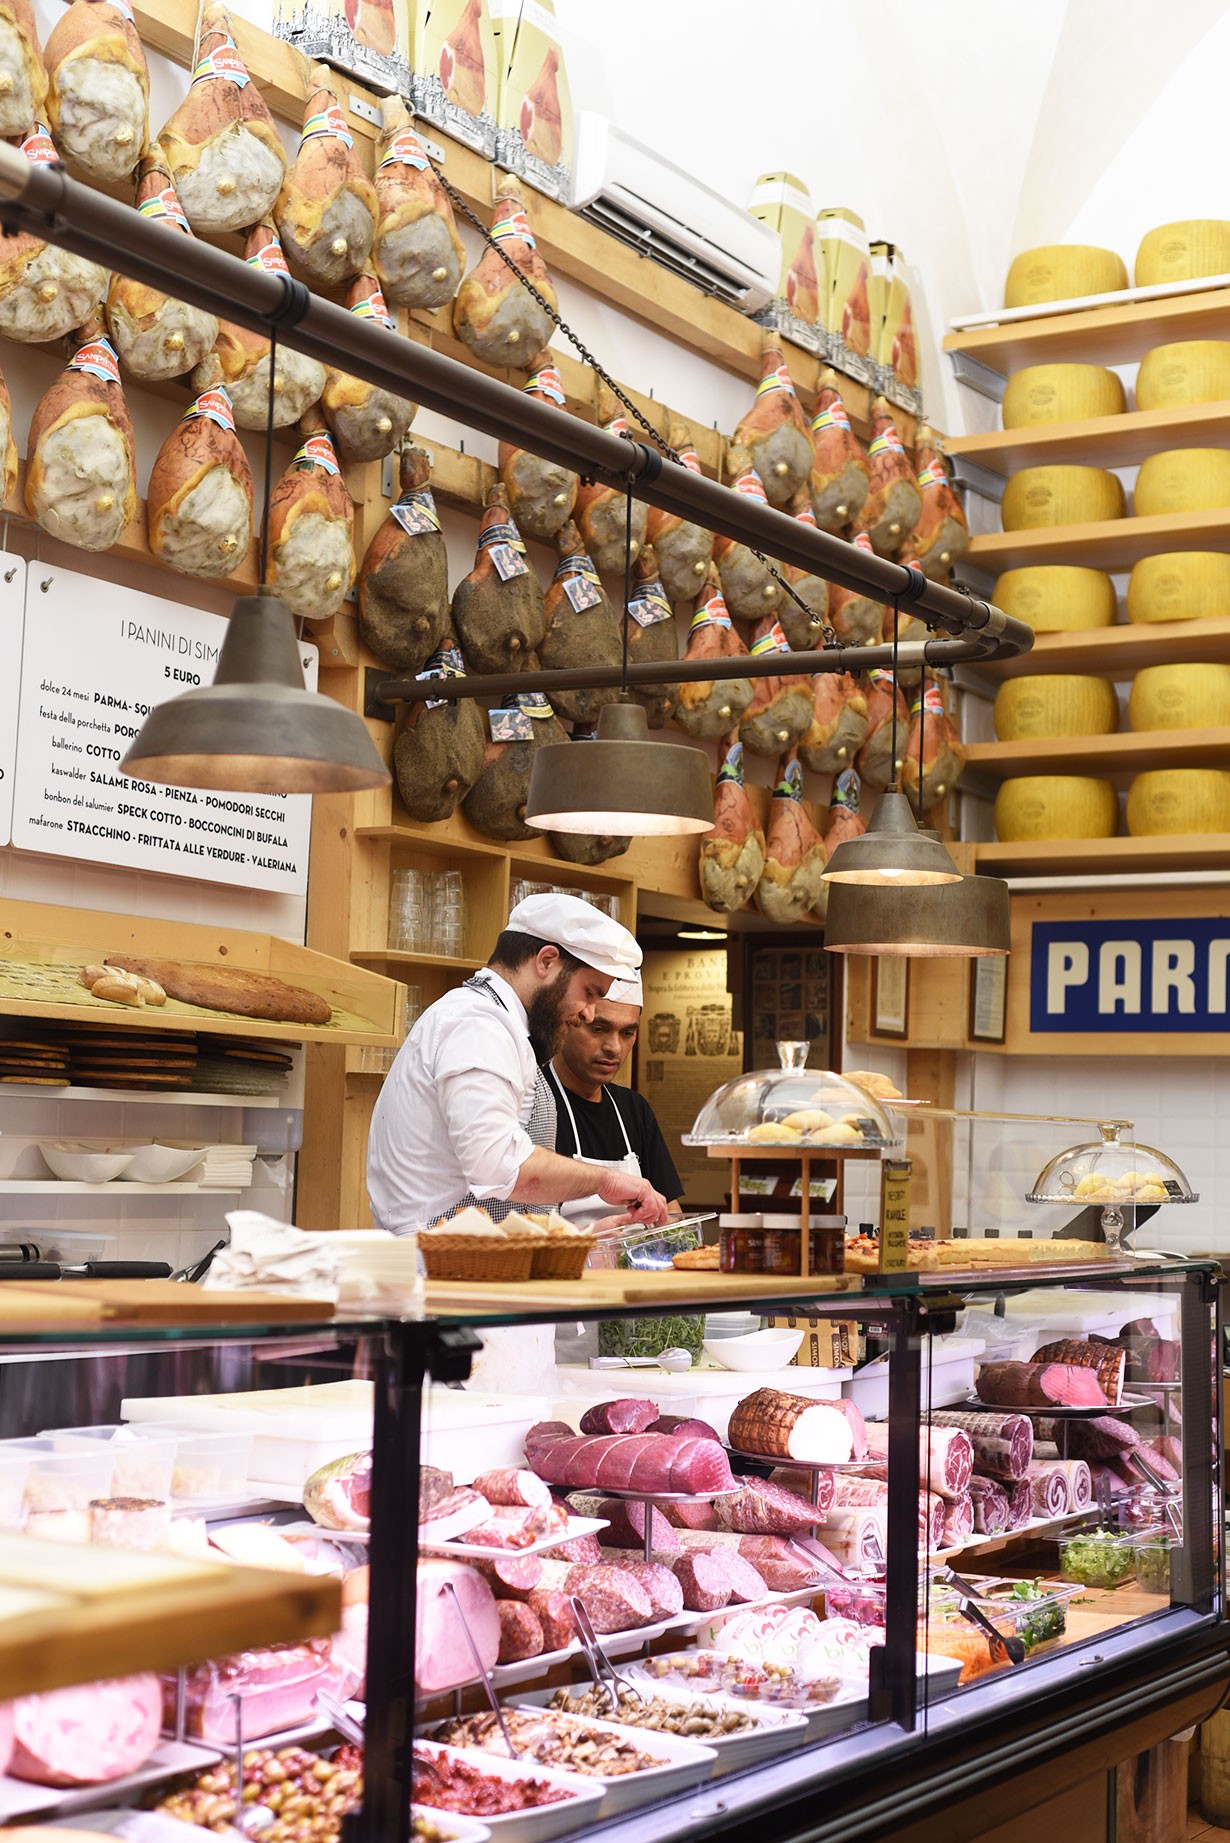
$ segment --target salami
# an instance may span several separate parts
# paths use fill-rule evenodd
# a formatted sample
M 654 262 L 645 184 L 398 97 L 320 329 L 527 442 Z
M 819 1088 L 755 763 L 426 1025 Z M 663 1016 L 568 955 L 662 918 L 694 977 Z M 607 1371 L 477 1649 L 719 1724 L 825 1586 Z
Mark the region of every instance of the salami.
M 919 1428 L 919 1451 L 920 1479 L 926 1488 L 950 1501 L 958 1500 L 967 1493 L 974 1464 L 974 1452 L 968 1433 L 957 1427 L 924 1425 Z M 866 1430 L 868 1450 L 876 1458 L 888 1460 L 888 1428 L 886 1423 L 872 1423 Z
M 1004 1408 L 1060 1406 L 1110 1406 L 1098 1374 L 1092 1367 L 1047 1360 L 1028 1363 L 1010 1361 L 982 1364 L 975 1386 L 981 1400 Z
M 716 1503 L 703 1500 L 688 1501 L 669 1501 L 661 1503 L 657 1506 L 674 1529 L 695 1531 L 716 1531 L 722 1527 Z
M 498 1662 L 502 1664 L 517 1662 L 540 1655 L 545 1647 L 543 1628 L 536 1614 L 528 1604 L 520 1600 L 506 1601 L 497 1599 L 496 1608 L 500 1623 L 500 1636 Z
M 597 1435 L 631 1434 L 643 1432 L 658 1421 L 658 1403 L 640 1398 L 621 1398 L 595 1404 L 586 1411 L 580 1420 L 580 1430 L 582 1434 Z M 659 1431 L 675 1431 L 672 1429 L 659 1429 Z
M 603 1634 L 631 1629 L 652 1622 L 652 1604 L 641 1582 L 624 1567 L 604 1564 L 596 1566 L 579 1566 L 569 1570 L 564 1590 L 580 1599 L 597 1633 Z
M 942 1410 L 932 1413 L 932 1425 L 960 1428 L 969 1436 L 977 1472 L 1010 1481 L 1020 1481 L 1026 1477 L 1033 1454 L 1033 1429 L 1028 1417 L 1010 1413 Z
M 1120 1346 L 1107 1343 L 1072 1339 L 1063 1339 L 1043 1345 L 1034 1354 L 1033 1363 L 1056 1364 L 1065 1368 L 1089 1369 L 1095 1374 L 1108 1403 L 1116 1407 L 1121 1400 L 1123 1379 L 1126 1362 L 1126 1351 Z
M 793 1592 L 813 1584 L 817 1574 L 817 1563 L 798 1544 L 779 1536 L 745 1535 L 739 1540 L 738 1553 L 755 1567 L 769 1592 Z
M 722 1526 L 739 1534 L 763 1534 L 785 1536 L 810 1533 L 833 1502 L 833 1474 L 821 1472 L 818 1476 L 820 1488 L 816 1505 L 772 1480 L 748 1479 L 737 1493 L 717 1500 L 717 1516 Z
M 720 1435 L 709 1423 L 694 1417 L 685 1417 L 667 1414 L 661 1415 L 650 1423 L 646 1431 L 712 1439 L 720 1442 Z
M 543 1635 L 544 1651 L 551 1652 L 566 1649 L 574 1638 L 576 1627 L 568 1594 L 559 1590 L 536 1589 L 528 1595 L 528 1604 L 540 1623 Z
M 663 1561 L 622 1562 L 621 1567 L 641 1585 L 650 1600 L 652 1617 L 655 1621 L 674 1618 L 684 1610 L 684 1596 L 681 1583 L 670 1566 Z
M 733 1488 L 734 1481 L 724 1449 L 713 1439 L 656 1433 L 617 1435 L 575 1435 L 561 1423 L 543 1423 L 531 1428 L 526 1437 L 526 1455 L 531 1468 L 547 1483 L 582 1489 L 598 1486 L 706 1494 Z
M 1004 1486 L 990 1478 L 974 1475 L 969 1483 L 975 1533 L 990 1536 L 1005 1532 L 1009 1526 L 1009 1504 L 1008 1493 Z
M 574 1564 L 578 1563 L 595 1564 L 603 1559 L 602 1549 L 597 1532 L 589 1532 L 571 1539 L 545 1552 L 545 1558 Z
M 674 1550 L 680 1546 L 673 1528 L 659 1508 L 641 1502 L 602 1498 L 584 1494 L 571 1494 L 568 1503 L 578 1516 L 604 1518 L 610 1526 L 600 1535 L 607 1546 L 623 1549 L 644 1550 L 646 1520 L 649 1519 L 652 1531 L 651 1547 L 655 1550 Z
M 498 1507 L 550 1507 L 552 1500 L 549 1488 L 536 1474 L 523 1468 L 502 1468 L 481 1473 L 473 1482 L 473 1488 L 491 1504 Z
M 727 1571 L 730 1587 L 730 1596 L 733 1601 L 747 1603 L 763 1600 L 768 1590 L 766 1581 L 752 1561 L 737 1551 L 727 1549 L 722 1552 L 722 1559 Z
M 1066 1449 L 1068 1456 L 1088 1461 L 1112 1458 L 1138 1445 L 1141 1437 L 1129 1423 L 1109 1415 L 1073 1420 L 1067 1424 Z M 1057 1423 L 1039 1419 L 1036 1432 L 1039 1439 L 1054 1439 Z
M 689 1550 L 672 1562 L 672 1569 L 682 1589 L 684 1606 L 687 1610 L 705 1613 L 719 1610 L 728 1604 L 732 1596 L 731 1570 L 725 1557 L 719 1551 L 701 1551 Z
M 483 1576 L 498 1600 L 527 1598 L 530 1593 L 542 1584 L 544 1571 L 543 1560 L 537 1555 L 525 1555 L 510 1553 L 492 1554 L 490 1559 L 474 1560 L 471 1565 Z

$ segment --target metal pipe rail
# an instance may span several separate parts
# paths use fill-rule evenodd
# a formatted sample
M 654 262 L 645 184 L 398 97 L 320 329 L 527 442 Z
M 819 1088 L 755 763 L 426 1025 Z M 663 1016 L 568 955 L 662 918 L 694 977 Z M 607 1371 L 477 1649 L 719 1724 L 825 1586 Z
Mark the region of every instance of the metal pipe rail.
M 19 149 L 0 142 L 0 230 L 32 235 L 225 318 L 371 383 L 596 480 L 631 489 L 637 498 L 740 542 L 750 542 L 780 561 L 887 603 L 904 604 L 931 628 L 962 637 L 964 645 L 947 656 L 947 663 L 1008 657 L 1030 650 L 1033 630 L 992 605 L 923 578 L 919 572 L 861 549 L 668 461 L 654 447 L 609 433 L 414 341 L 390 336 L 388 331 L 314 295 L 294 277 L 259 269 L 194 237 L 168 237 L 164 228 L 69 176 L 60 164 L 31 166 Z

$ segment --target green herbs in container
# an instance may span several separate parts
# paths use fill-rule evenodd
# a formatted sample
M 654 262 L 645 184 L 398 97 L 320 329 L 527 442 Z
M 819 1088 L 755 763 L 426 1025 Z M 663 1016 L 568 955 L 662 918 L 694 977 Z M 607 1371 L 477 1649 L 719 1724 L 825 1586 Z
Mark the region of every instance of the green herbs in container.
M 1132 1576 L 1135 1570 L 1134 1537 L 1106 1528 L 1097 1528 L 1059 1539 L 1061 1577 L 1089 1587 L 1113 1588 Z
M 703 1313 L 600 1321 L 598 1331 L 600 1356 L 652 1358 L 670 1347 L 685 1349 L 697 1363 L 702 1356 L 705 1324 Z M 673 1228 L 668 1224 L 657 1228 L 636 1228 L 619 1237 L 615 1264 L 618 1268 L 645 1271 L 670 1271 L 674 1254 L 700 1247 L 702 1238 L 697 1226 Z
M 1037 1579 L 1017 1582 L 1004 1601 L 1016 1614 L 1016 1632 L 1028 1650 L 1062 1635 L 1066 1629 L 1066 1606 L 1063 1598 L 1055 1598 L 1052 1585 Z
M 1171 1584 L 1171 1557 L 1172 1537 L 1158 1530 L 1137 1538 L 1134 1553 L 1136 1581 L 1141 1588 L 1150 1593 L 1169 1596 Z

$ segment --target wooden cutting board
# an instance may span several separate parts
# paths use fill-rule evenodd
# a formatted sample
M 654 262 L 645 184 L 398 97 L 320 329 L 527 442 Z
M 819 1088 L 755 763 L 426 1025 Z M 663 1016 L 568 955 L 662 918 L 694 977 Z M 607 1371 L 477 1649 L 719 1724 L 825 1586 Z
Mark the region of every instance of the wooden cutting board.
M 863 1290 L 861 1274 L 818 1276 L 807 1280 L 757 1275 L 730 1275 L 713 1272 L 640 1272 L 633 1270 L 590 1269 L 577 1281 L 531 1281 L 520 1284 L 426 1280 L 426 1301 L 428 1312 L 505 1313 L 518 1307 L 526 1311 L 561 1309 L 579 1316 L 598 1316 L 604 1309 L 625 1305 L 656 1304 L 669 1311 L 695 1305 L 711 1309 L 747 1298 L 804 1299 Z
M 5 1294 L 15 1283 L 55 1301 L 72 1300 L 96 1306 L 98 1315 L 113 1322 L 224 1325 L 239 1323 L 305 1323 L 332 1320 L 335 1309 L 330 1301 L 252 1290 L 205 1289 L 199 1286 L 155 1279 L 122 1281 L 101 1279 L 51 1282 L 10 1283 L 0 1289 L 0 1315 L 5 1308 Z
M 51 1284 L 28 1281 L 4 1281 L 0 1286 L 0 1340 L 6 1331 L 23 1332 L 40 1329 L 77 1328 L 97 1325 L 110 1315 L 101 1299 L 82 1298 L 66 1291 L 59 1296 Z

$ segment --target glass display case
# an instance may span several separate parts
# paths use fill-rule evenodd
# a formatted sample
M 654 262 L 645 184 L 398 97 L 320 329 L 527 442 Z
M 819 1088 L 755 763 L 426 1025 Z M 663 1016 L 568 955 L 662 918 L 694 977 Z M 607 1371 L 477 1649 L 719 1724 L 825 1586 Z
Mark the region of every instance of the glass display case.
M 716 1148 L 817 1147 L 828 1151 L 889 1150 L 901 1144 L 901 1131 L 884 1105 L 865 1088 L 832 1071 L 818 1071 L 806 1068 L 808 1042 L 779 1042 L 780 1069 L 745 1072 L 720 1086 L 702 1107 L 690 1133 L 683 1136 L 685 1145 Z

